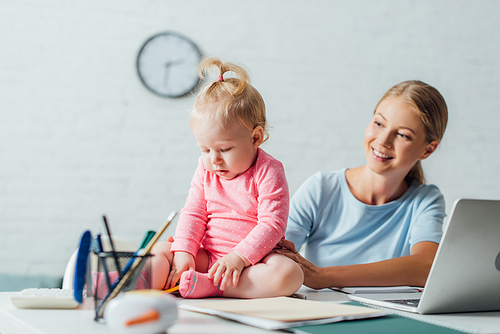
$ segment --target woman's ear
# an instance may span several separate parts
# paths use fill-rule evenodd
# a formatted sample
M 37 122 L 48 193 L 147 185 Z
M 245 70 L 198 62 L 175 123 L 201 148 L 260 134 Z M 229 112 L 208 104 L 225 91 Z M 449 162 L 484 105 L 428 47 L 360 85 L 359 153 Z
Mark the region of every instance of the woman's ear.
M 257 148 L 263 143 L 264 139 L 264 131 L 262 127 L 263 126 L 256 126 L 252 131 L 251 133 L 253 144 L 254 147 Z
M 424 160 L 434 152 L 438 146 L 439 142 L 436 140 L 434 140 L 427 145 L 426 149 L 422 155 L 419 160 Z

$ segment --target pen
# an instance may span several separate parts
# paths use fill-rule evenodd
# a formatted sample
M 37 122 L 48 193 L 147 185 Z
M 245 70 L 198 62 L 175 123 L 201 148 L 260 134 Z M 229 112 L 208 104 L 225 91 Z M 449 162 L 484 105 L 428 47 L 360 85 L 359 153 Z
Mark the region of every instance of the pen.
M 307 295 L 302 294 L 298 293 L 295 293 L 293 294 L 289 297 L 300 299 L 305 299 L 303 300 L 307 299 Z
M 101 234 L 99 233 L 96 238 L 97 238 L 98 250 L 98 252 L 104 252 L 103 244 L 102 243 Z
M 112 287 L 109 275 L 109 272 L 107 268 L 106 258 L 104 256 L 102 259 L 102 264 L 105 272 L 106 280 L 108 287 L 109 290 Z M 98 251 L 103 254 L 104 250 L 102 243 L 101 235 L 100 232 L 97 236 Z
M 116 254 L 116 253 L 112 237 L 107 220 L 106 216 L 104 215 L 103 214 L 103 219 L 106 231 L 108 235 L 109 241 L 111 248 L 113 257 L 115 261 L 116 267 L 117 265 L 117 270 L 120 278 L 122 278 L 122 273 L 118 258 Z

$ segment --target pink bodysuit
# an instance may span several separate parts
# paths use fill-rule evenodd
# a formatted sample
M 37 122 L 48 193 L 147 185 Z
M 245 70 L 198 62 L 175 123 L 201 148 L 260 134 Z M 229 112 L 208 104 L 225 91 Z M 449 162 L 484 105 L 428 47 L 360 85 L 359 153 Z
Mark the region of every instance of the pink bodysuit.
M 234 250 L 246 257 L 251 264 L 257 263 L 272 250 L 277 243 L 284 236 L 288 217 L 289 205 L 289 194 L 283 164 L 259 148 L 256 162 L 247 171 L 231 180 L 225 180 L 205 169 L 200 157 L 198 167 L 192 180 L 191 186 L 185 207 L 182 209 L 171 251 L 184 251 L 196 256 L 200 244 L 208 251 L 210 258 L 210 266 L 218 259 Z

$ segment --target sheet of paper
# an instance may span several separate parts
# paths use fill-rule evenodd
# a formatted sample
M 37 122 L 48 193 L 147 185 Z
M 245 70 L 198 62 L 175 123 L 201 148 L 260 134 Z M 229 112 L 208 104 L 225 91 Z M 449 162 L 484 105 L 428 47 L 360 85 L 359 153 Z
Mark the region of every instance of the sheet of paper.
M 226 300 L 193 304 L 184 304 L 179 306 L 180 308 L 193 311 L 215 315 L 242 322 L 251 325 L 267 329 L 277 329 L 309 324 L 315 324 L 336 322 L 346 320 L 376 317 L 385 315 L 385 313 L 375 309 L 361 306 L 323 302 L 311 301 L 286 297 L 255 299 L 246 300 L 242 299 Z

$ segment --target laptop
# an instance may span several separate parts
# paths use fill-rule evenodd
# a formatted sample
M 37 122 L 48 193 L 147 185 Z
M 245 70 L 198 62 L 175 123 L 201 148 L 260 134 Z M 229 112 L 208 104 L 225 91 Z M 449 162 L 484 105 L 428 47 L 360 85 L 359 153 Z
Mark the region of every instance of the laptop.
M 438 249 L 425 286 L 422 293 L 352 294 L 348 298 L 365 304 L 423 314 L 430 314 L 500 310 L 500 200 L 459 199 L 454 203 L 451 215 Z

